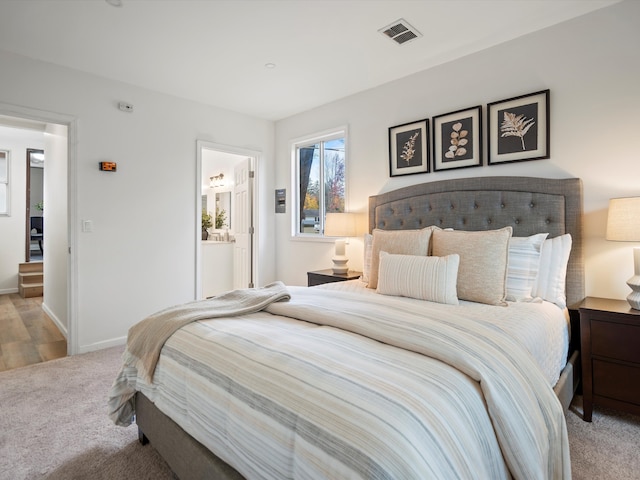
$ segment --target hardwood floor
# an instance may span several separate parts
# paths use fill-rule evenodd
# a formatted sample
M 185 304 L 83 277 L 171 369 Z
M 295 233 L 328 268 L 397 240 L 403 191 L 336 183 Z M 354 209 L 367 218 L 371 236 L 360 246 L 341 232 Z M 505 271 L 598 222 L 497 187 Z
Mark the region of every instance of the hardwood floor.
M 65 338 L 53 322 L 42 309 L 42 297 L 22 298 L 17 294 L 0 295 L 0 371 L 2 371 L 63 357 L 67 355 L 67 344 Z

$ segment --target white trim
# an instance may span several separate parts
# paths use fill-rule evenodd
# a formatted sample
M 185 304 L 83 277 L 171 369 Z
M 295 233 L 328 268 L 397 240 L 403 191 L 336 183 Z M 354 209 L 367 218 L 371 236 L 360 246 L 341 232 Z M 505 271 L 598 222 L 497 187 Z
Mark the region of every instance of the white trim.
M 42 306 L 43 311 L 45 312 L 48 317 L 52 320 L 63 335 L 67 340 L 68 338 L 68 331 L 67 329 L 60 320 L 48 307 L 48 306 L 43 303 Z
M 77 353 L 82 354 L 105 349 L 118 346 L 122 346 L 126 345 L 127 337 L 123 336 L 104 341 L 94 343 L 86 345 L 83 345 Z
M 20 292 L 18 288 L 10 288 L 8 289 L 0 289 L 0 295 L 8 294 L 12 294 Z
M 211 142 L 197 139 L 196 144 L 197 153 L 196 158 L 196 174 L 195 211 L 196 215 L 195 222 L 195 237 L 196 241 L 195 256 L 195 266 L 194 299 L 199 299 L 202 291 L 201 252 L 201 222 L 202 170 L 202 150 L 205 149 L 237 155 L 250 157 L 254 174 L 253 183 L 253 192 L 251 202 L 254 229 L 252 247 L 252 257 L 253 285 L 259 286 L 259 269 L 257 268 L 259 264 L 259 227 L 260 223 L 259 218 L 259 209 L 257 203 L 259 196 L 259 168 L 261 164 L 262 152 L 254 150 Z

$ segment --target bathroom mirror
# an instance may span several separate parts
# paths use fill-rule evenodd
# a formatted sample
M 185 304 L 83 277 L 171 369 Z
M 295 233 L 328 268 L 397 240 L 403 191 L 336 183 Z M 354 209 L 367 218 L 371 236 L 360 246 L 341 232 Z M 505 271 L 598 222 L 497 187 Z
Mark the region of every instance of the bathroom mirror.
M 231 192 L 221 192 L 215 194 L 215 220 L 214 229 L 232 229 L 231 220 Z

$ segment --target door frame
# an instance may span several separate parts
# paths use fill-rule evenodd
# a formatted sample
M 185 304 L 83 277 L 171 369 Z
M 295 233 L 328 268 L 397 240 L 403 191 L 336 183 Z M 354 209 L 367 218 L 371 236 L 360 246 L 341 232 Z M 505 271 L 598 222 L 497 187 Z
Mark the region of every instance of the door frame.
M 252 284 L 259 285 L 259 274 L 257 269 L 259 253 L 259 242 L 255 240 L 259 234 L 259 211 L 257 203 L 259 184 L 258 178 L 259 166 L 262 152 L 254 150 L 211 142 L 204 140 L 196 140 L 196 147 L 197 153 L 196 164 L 195 221 L 195 267 L 194 300 L 200 299 L 202 288 L 202 272 L 201 261 L 202 249 L 201 245 L 202 239 L 201 225 L 202 171 L 202 150 L 212 150 L 225 153 L 244 156 L 252 158 L 253 178 L 253 189 L 250 208 L 254 231 L 251 243 L 251 258 Z
M 0 102 L 0 115 L 37 121 L 42 123 L 62 125 L 67 127 L 67 236 L 68 243 L 67 270 L 67 286 L 67 355 L 73 355 L 79 352 L 78 337 L 78 289 L 77 241 L 77 150 L 78 120 L 74 116 L 8 104 Z

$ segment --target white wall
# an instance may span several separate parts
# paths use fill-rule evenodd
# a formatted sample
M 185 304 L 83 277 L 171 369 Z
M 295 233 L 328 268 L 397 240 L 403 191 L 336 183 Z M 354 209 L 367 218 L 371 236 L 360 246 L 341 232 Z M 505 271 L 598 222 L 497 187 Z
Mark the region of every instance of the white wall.
M 25 261 L 25 245 L 26 175 L 26 148 L 44 149 L 45 145 L 44 135 L 42 131 L 14 128 L 6 126 L 0 126 L 0 149 L 10 151 L 10 176 L 9 180 L 10 198 L 10 216 L 0 216 L 0 294 L 18 292 L 18 264 Z
M 44 287 L 43 308 L 49 316 L 58 326 L 68 339 L 68 267 L 68 197 L 67 193 L 68 185 L 68 127 L 60 125 L 48 125 L 45 134 L 44 204 L 48 210 L 44 220 L 45 243 L 44 266 Z
M 273 188 L 273 123 L 210 107 L 0 51 L 0 103 L 71 116 L 77 120 L 77 142 L 69 147 L 77 163 L 69 174 L 77 178 L 74 203 L 77 213 L 76 222 L 71 225 L 72 238 L 76 238 L 77 280 L 77 351 L 87 351 L 122 342 L 129 327 L 147 315 L 164 307 L 193 299 L 195 294 L 195 247 L 199 206 L 194 204 L 196 194 L 196 138 L 262 152 L 258 189 L 269 193 Z M 262 203 L 260 213 L 259 269 L 261 283 L 274 280 L 273 206 L 269 203 Z M 99 172 L 98 163 L 107 160 L 117 162 L 117 173 Z M 134 113 L 121 112 L 117 107 L 119 100 L 134 104 Z M 92 220 L 93 233 L 80 233 L 80 220 Z
M 624 298 L 630 289 L 624 283 L 633 273 L 631 244 L 604 241 L 607 202 L 610 197 L 640 195 L 640 163 L 636 144 L 640 107 L 640 65 L 637 48 L 640 43 L 640 2 L 628 0 L 621 3 L 492 48 L 278 122 L 276 128 L 277 187 L 291 189 L 289 140 L 343 124 L 349 124 L 349 143 L 347 208 L 353 210 L 366 209 L 368 196 L 411 184 L 469 176 L 516 175 L 558 178 L 579 176 L 584 183 L 586 280 L 587 295 Z M 551 159 L 390 178 L 388 160 L 388 127 L 540 90 L 551 90 Z M 289 214 L 276 216 L 278 277 L 289 284 L 306 284 L 306 271 L 330 267 L 334 244 L 295 241 L 290 238 L 290 218 Z M 352 241 L 347 250 L 352 268 L 362 268 L 362 241 Z M 288 212 L 291 212 L 292 198 L 288 198 Z

